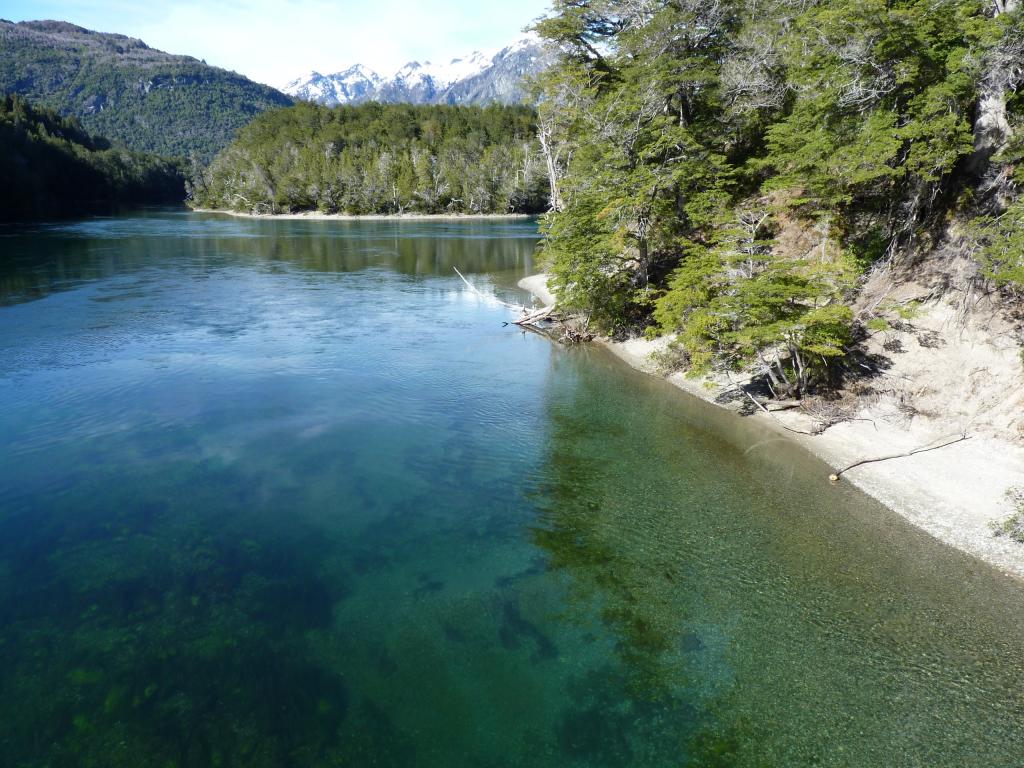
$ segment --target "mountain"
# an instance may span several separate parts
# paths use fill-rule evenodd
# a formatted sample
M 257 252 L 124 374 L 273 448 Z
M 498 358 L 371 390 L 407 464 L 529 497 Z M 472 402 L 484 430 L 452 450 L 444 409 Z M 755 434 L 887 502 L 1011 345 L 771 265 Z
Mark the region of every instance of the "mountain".
M 345 103 L 358 103 L 368 100 L 381 82 L 381 77 L 361 65 L 356 65 L 344 71 L 329 75 L 323 75 L 313 70 L 308 76 L 296 80 L 289 84 L 286 91 L 297 99 L 332 106 Z
M 525 37 L 498 51 L 477 52 L 439 64 L 415 61 L 406 64 L 390 77 L 385 78 L 360 64 L 338 73 L 326 75 L 315 72 L 291 82 L 284 88 L 285 92 L 299 99 L 330 106 L 376 101 L 390 103 L 435 104 L 456 104 L 521 103 L 526 97 L 524 78 L 539 73 L 546 65 L 547 59 L 540 43 L 535 38 Z
M 527 95 L 524 85 L 524 78 L 537 75 L 549 65 L 551 60 L 540 42 L 535 39 L 524 38 L 503 49 L 492 57 L 489 65 L 474 74 L 463 77 L 451 83 L 444 94 L 446 102 L 452 104 L 473 104 L 523 102 Z
M 264 110 L 290 105 L 294 100 L 277 90 L 187 56 L 174 55 L 150 48 L 142 41 L 117 34 L 100 33 L 60 21 L 0 22 L 0 92 L 22 95 L 36 103 L 78 119 L 86 130 L 101 134 L 132 149 L 172 156 L 195 154 L 207 161 L 230 142 L 236 131 Z

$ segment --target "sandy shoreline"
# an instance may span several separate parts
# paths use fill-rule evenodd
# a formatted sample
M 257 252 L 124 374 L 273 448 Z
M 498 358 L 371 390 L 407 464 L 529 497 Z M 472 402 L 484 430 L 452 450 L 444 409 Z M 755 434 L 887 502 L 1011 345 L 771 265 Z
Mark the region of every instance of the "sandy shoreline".
M 793 433 L 785 428 L 808 430 L 812 420 L 799 410 L 780 411 L 769 416 L 760 412 L 743 418 L 755 418 L 807 449 L 835 469 L 859 460 L 908 451 L 966 431 L 971 439 L 938 450 L 858 467 L 846 473 L 840 482 L 850 482 L 910 522 L 949 545 L 970 554 L 1008 574 L 1024 580 L 1024 545 L 992 534 L 991 523 L 1004 520 L 1013 510 L 1006 494 L 1011 487 L 1024 487 L 1024 446 L 999 434 L 999 429 L 986 429 L 964 419 L 915 417 L 907 423 L 895 423 L 885 403 L 880 402 L 857 413 L 857 420 L 838 423 L 816 436 Z M 667 340 L 632 339 L 621 343 L 599 338 L 600 343 L 633 368 L 662 377 L 649 355 L 665 347 Z M 730 384 L 710 378 L 694 379 L 677 372 L 666 378 L 685 392 L 727 410 L 737 411 L 742 403 L 722 404 L 715 400 Z M 522 279 L 519 284 L 545 304 L 554 303 L 543 274 Z M 1015 358 L 1015 350 L 1007 350 L 1008 357 Z
M 311 211 L 288 214 L 257 214 L 217 209 L 204 209 L 199 208 L 191 210 L 196 213 L 219 214 L 242 218 L 277 220 L 332 220 L 347 221 L 370 220 L 478 220 L 520 220 L 532 218 L 531 214 L 420 214 L 414 213 L 392 214 L 367 214 L 363 215 L 341 214 L 327 214 Z

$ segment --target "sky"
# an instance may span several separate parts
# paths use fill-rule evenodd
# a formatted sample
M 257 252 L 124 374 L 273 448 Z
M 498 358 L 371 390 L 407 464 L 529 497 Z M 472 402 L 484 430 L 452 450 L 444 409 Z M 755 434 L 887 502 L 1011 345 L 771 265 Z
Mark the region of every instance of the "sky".
M 90 29 L 129 35 L 170 53 L 190 55 L 278 88 L 311 70 L 332 74 L 358 62 L 388 76 L 409 60 L 445 61 L 473 50 L 503 47 L 520 35 L 522 28 L 548 9 L 548 0 L 311 0 L 0 0 L 0 17 L 13 21 L 52 19 L 68 21 Z

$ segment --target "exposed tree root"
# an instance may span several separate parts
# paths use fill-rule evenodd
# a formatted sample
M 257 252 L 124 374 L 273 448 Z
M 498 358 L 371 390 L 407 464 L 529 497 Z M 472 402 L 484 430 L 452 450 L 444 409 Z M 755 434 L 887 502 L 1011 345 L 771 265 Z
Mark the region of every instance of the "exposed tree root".
M 738 389 L 742 393 L 760 410 L 779 425 L 782 429 L 798 434 L 813 436 L 815 433 L 790 427 L 778 420 L 770 410 L 742 386 L 735 381 L 729 371 L 725 371 L 726 375 L 729 379 L 734 388 Z

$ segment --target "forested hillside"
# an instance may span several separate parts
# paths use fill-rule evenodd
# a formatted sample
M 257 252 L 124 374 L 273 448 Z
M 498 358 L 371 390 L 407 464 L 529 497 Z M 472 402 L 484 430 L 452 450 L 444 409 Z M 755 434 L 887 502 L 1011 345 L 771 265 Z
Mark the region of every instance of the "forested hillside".
M 100 33 L 58 21 L 0 22 L 0 92 L 17 93 L 38 104 L 79 119 L 87 130 L 137 150 L 184 157 L 194 154 L 206 162 L 230 141 L 236 131 L 262 111 L 291 104 L 293 99 L 269 87 L 257 84 L 238 74 L 213 67 L 191 57 L 173 55 L 154 50 L 141 41 L 121 35 Z
M 527 107 L 488 106 L 482 107 L 388 105 L 370 104 L 332 108 L 306 104 L 263 114 L 240 132 L 237 139 L 205 169 L 197 168 L 191 186 L 192 206 L 264 213 L 311 211 L 354 214 L 539 212 L 546 209 L 548 184 L 536 139 L 535 112 Z
M 647 0 L 555 0 L 553 10 L 536 29 L 558 52 L 558 62 L 544 77 L 539 122 L 556 210 L 546 219 L 546 251 L 562 305 L 587 312 L 592 322 L 608 332 L 673 333 L 677 362 L 694 370 L 753 368 L 779 394 L 798 394 L 843 375 L 858 339 L 894 324 L 913 310 L 886 299 L 889 289 L 927 259 L 938 275 L 928 289 L 937 295 L 957 284 L 967 297 L 1000 296 L 1011 309 L 1024 279 L 1024 202 L 1017 203 L 1023 158 L 1021 81 L 1024 25 L 1015 0 Z M 887 284 L 877 300 L 865 301 L 861 290 L 870 277 L 885 273 Z
M 0 195 L 0 219 L 14 220 L 101 210 L 119 204 L 180 202 L 184 193 L 184 170 L 177 163 L 146 154 L 112 147 L 107 140 L 88 135 L 78 122 L 47 109 L 34 107 L 19 96 L 0 97 Z

